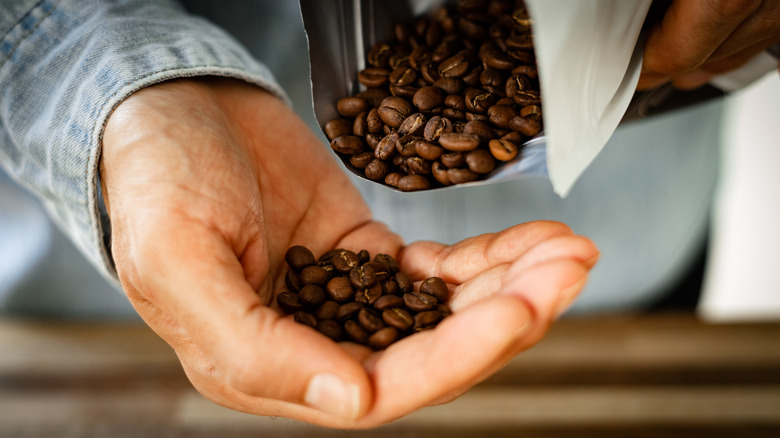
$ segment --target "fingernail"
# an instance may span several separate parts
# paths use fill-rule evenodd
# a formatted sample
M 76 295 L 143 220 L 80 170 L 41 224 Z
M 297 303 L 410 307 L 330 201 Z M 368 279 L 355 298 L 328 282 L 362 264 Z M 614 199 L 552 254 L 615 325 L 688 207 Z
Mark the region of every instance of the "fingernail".
M 314 376 L 309 383 L 304 397 L 304 401 L 311 406 L 320 410 L 349 420 L 353 420 L 357 418 L 359 407 L 359 389 L 357 385 L 348 383 L 336 375 L 328 373 L 321 373 Z

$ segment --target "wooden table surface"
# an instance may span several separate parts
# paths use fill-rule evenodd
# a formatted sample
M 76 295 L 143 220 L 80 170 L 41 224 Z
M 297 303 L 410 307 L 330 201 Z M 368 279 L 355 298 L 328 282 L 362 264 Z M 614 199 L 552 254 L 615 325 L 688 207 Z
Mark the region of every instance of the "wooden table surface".
M 286 419 L 258 417 L 231 411 L 207 401 L 190 387 L 171 349 L 144 326 L 135 324 L 70 323 L 0 318 L 0 437 L 333 437 L 657 437 L 780 437 L 780 324 L 708 325 L 689 315 L 674 314 L 566 319 L 558 323 L 541 343 L 512 361 L 507 367 L 451 404 L 423 409 L 387 426 L 368 431 L 339 431 L 319 428 Z

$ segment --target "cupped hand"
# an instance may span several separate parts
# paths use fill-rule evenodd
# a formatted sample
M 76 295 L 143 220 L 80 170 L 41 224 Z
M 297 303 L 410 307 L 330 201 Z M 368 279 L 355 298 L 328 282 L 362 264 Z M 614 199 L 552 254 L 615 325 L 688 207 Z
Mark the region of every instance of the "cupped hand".
M 125 100 L 110 117 L 103 139 L 101 179 L 112 228 L 112 251 L 120 280 L 133 306 L 152 329 L 173 347 L 194 387 L 211 400 L 237 410 L 261 415 L 284 416 L 331 427 L 362 428 L 386 423 L 423 406 L 452 399 L 505 364 L 513 356 L 537 342 L 558 313 L 569 304 L 582 287 L 599 254 L 591 242 L 558 223 L 538 222 L 519 225 L 501 232 L 474 237 L 451 246 L 426 241 L 405 245 L 398 236 L 377 222 L 330 152 L 279 99 L 253 86 L 235 80 L 211 78 L 170 81 L 143 89 Z M 410 336 L 379 353 L 351 343 L 338 343 L 280 313 L 273 297 L 284 289 L 284 253 L 292 244 L 306 245 L 317 255 L 334 248 L 366 249 L 395 256 L 404 270 L 418 280 L 437 274 L 451 285 L 454 313 L 436 328 Z
M 643 71 L 638 85 L 638 89 L 648 89 L 669 81 L 679 89 L 691 89 L 705 84 L 714 76 L 739 68 L 759 53 L 780 42 L 780 2 L 773 0 L 733 0 L 699 1 L 673 0 L 661 21 L 652 26 L 647 35 L 644 53 Z

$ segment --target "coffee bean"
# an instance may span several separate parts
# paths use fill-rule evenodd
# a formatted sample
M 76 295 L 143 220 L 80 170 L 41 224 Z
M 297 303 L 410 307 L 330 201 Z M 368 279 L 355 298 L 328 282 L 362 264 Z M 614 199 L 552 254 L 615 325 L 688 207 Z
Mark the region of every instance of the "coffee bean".
M 507 161 L 511 160 L 517 156 L 518 152 L 518 147 L 512 142 L 507 140 L 503 139 L 494 139 L 489 142 L 489 146 L 490 152 L 495 159 L 502 161 Z
M 462 78 L 466 86 L 471 87 L 476 87 L 480 85 L 479 79 L 483 70 L 483 66 L 477 66 L 469 72 Z
M 375 273 L 377 279 L 380 283 L 386 281 L 394 275 L 395 275 L 394 266 L 386 264 L 382 262 L 376 261 L 376 257 L 374 261 L 364 263 L 364 265 L 372 267 Z
M 332 259 L 332 263 L 336 270 L 342 273 L 347 273 L 353 268 L 358 265 L 359 262 L 357 254 L 352 251 L 345 249 L 340 249 L 337 253 Z
M 291 269 L 286 272 L 285 278 L 285 284 L 290 291 L 297 293 L 302 285 L 298 273 Z
M 397 283 L 393 280 L 388 280 L 381 283 L 383 296 L 388 295 L 396 295 L 400 292 Z M 376 307 L 376 302 L 375 305 Z
M 406 175 L 399 180 L 398 187 L 401 191 L 407 191 L 405 192 L 424 190 L 430 188 L 431 185 L 429 180 L 425 177 L 421 175 Z
M 421 111 L 428 111 L 441 105 L 445 97 L 445 94 L 443 90 L 434 86 L 422 86 L 415 94 L 412 99 L 412 103 Z
M 419 290 L 423 293 L 430 295 L 436 298 L 438 302 L 446 302 L 449 296 L 449 291 L 447 286 L 445 282 L 441 278 L 437 277 L 429 277 L 421 283 Z
M 315 258 L 312 252 L 306 247 L 299 245 L 295 245 L 288 249 L 285 254 L 285 262 L 294 270 L 299 271 L 306 267 L 315 264 Z
M 446 96 L 444 100 L 444 105 L 450 108 L 461 110 L 465 110 L 466 109 L 464 96 L 460 94 L 451 94 Z
M 399 287 L 400 293 L 407 293 L 412 292 L 413 288 L 413 283 L 410 277 L 406 274 L 401 272 L 397 272 L 394 278 Z
M 338 302 L 332 300 L 328 300 L 315 309 L 313 314 L 318 320 L 322 320 L 335 319 L 340 306 Z
M 496 104 L 488 109 L 487 114 L 489 118 L 490 123 L 497 127 L 506 129 L 509 128 L 510 121 L 517 115 L 515 111 L 511 106 L 507 106 L 501 105 Z
M 377 43 L 370 49 L 366 58 L 369 64 L 375 67 L 384 67 L 386 66 L 391 53 L 389 45 L 384 43 Z
M 364 307 L 362 303 L 353 301 L 340 305 L 335 318 L 339 321 L 347 321 L 345 320 L 356 318 L 359 311 Z
M 379 115 L 377 108 L 372 108 L 368 113 L 366 117 L 366 127 L 369 133 L 374 134 L 381 133 L 384 127 L 384 123 Z
M 318 306 L 324 302 L 325 302 L 327 297 L 325 292 L 322 287 L 313 284 L 303 285 L 298 294 L 298 299 L 301 304 L 305 306 L 312 307 Z
M 372 151 L 375 151 L 382 138 L 386 135 L 374 134 L 368 134 L 365 139 L 366 139 L 366 142 Z
M 402 331 L 408 330 L 414 323 L 414 319 L 410 312 L 400 307 L 391 307 L 383 310 L 382 314 L 382 318 L 385 323 Z
M 448 132 L 452 132 L 453 126 L 449 119 L 442 117 L 438 116 L 434 116 L 427 122 L 424 131 L 424 136 L 425 140 L 429 142 L 433 142 L 437 141 L 442 134 Z
M 364 152 L 350 156 L 350 164 L 355 167 L 360 169 L 364 169 L 367 165 L 369 163 L 374 159 L 374 152 Z
M 344 331 L 339 323 L 333 320 L 324 320 L 319 322 L 315 325 L 316 330 L 328 337 L 334 341 L 339 342 L 343 340 L 345 335 Z
M 491 126 L 486 122 L 482 120 L 473 120 L 465 123 L 463 130 L 463 134 L 471 134 L 475 135 L 479 138 L 481 143 L 487 143 L 491 139 L 495 137 L 495 134 Z
M 378 350 L 386 348 L 391 344 L 396 341 L 399 337 L 398 330 L 394 327 L 388 326 L 372 334 L 368 339 L 368 345 L 373 348 Z
M 448 178 L 452 184 L 461 184 L 477 180 L 479 175 L 469 169 L 455 168 L 451 168 L 447 170 Z
M 331 141 L 343 135 L 351 135 L 352 131 L 353 125 L 351 121 L 347 119 L 336 119 L 330 121 L 326 123 L 324 127 L 324 131 L 327 137 Z
M 454 121 L 461 120 L 465 120 L 466 116 L 465 111 L 453 108 L 446 108 L 442 110 L 442 116 Z
M 385 183 L 390 186 L 395 187 L 397 187 L 398 184 L 403 176 L 404 175 L 398 172 L 390 172 L 385 178 Z
M 444 148 L 450 151 L 455 151 L 460 152 L 474 150 L 479 146 L 480 140 L 478 136 L 472 134 L 452 133 L 444 133 L 439 138 L 439 144 Z
M 403 136 L 416 133 L 418 131 L 423 131 L 426 121 L 426 117 L 421 113 L 415 113 L 407 117 L 398 128 L 398 135 Z M 420 108 L 421 110 L 424 108 Z
M 393 275 L 399 271 L 399 267 L 398 263 L 395 258 L 388 254 L 378 253 L 374 258 L 373 262 L 378 263 L 386 267 L 388 273 Z M 377 274 L 380 270 L 376 270 Z
M 522 107 L 530 105 L 540 105 L 541 101 L 541 97 L 539 91 L 529 90 L 520 90 L 512 97 L 516 104 Z
M 510 127 L 514 130 L 519 132 L 528 137 L 533 137 L 541 131 L 541 127 L 540 118 L 532 116 L 525 117 L 517 116 L 510 121 Z
M 358 261 L 359 264 L 364 264 L 370 261 L 370 252 L 364 249 L 362 250 L 361 250 L 357 253 Z
M 376 87 L 381 87 L 387 84 L 389 79 L 390 71 L 384 68 L 370 67 L 360 71 L 357 76 L 358 81 L 363 85 L 369 88 Z
M 438 88 L 448 95 L 460 93 L 463 89 L 465 84 L 460 78 L 448 77 L 443 77 L 436 80 L 433 84 L 433 86 Z
M 452 185 L 448 176 L 447 169 L 448 168 L 441 163 L 441 162 L 437 161 L 432 164 L 432 174 L 435 179 L 444 186 Z
M 378 181 L 384 180 L 384 179 L 388 172 L 388 166 L 382 160 L 374 159 L 365 167 L 364 172 L 366 177 L 371 180 Z
M 365 288 L 357 289 L 355 293 L 355 301 L 367 305 L 373 305 L 374 302 L 382 296 L 382 289 L 379 283 L 376 283 L 371 286 Z
M 358 321 L 362 327 L 371 333 L 375 332 L 387 326 L 382 317 L 378 315 L 373 311 L 366 308 L 364 308 L 359 311 L 358 316 Z
M 476 173 L 481 174 L 488 173 L 494 170 L 495 166 L 495 159 L 488 150 L 482 149 L 476 149 L 478 150 L 471 151 L 466 154 L 466 162 L 470 170 Z
M 359 137 L 363 137 L 368 134 L 367 121 L 367 116 L 368 112 L 364 111 L 359 114 L 353 121 L 352 134 Z
M 398 128 L 408 116 L 412 113 L 413 107 L 407 100 L 399 97 L 389 97 L 383 100 L 378 110 L 380 117 L 385 124 L 393 128 Z
M 353 320 L 347 320 L 344 324 L 344 330 L 346 333 L 348 338 L 353 341 L 360 344 L 367 344 L 370 333 L 363 328 L 359 323 Z
M 430 160 L 427 160 L 420 157 L 408 157 L 406 163 L 407 167 L 410 175 L 429 175 L 431 172 L 431 166 L 432 164 Z M 401 184 L 400 180 L 398 184 Z
M 377 281 L 374 269 L 370 266 L 362 265 L 353 267 L 349 273 L 350 282 L 354 288 L 358 289 L 370 287 L 377 283 Z
M 461 166 L 465 165 L 465 155 L 461 152 L 449 152 L 441 155 L 440 159 L 442 164 L 448 168 L 457 168 Z
M 442 61 L 439 65 L 438 72 L 441 77 L 461 77 L 469 70 L 469 63 L 465 56 L 461 53 L 460 53 Z
M 347 277 L 335 277 L 328 281 L 326 286 L 326 290 L 330 298 L 338 302 L 345 302 L 353 298 L 354 294 L 354 290 L 351 283 Z
M 434 327 L 442 318 L 442 316 L 440 312 L 436 310 L 428 310 L 416 314 L 414 317 L 413 329 L 417 332 L 430 329 Z
M 406 307 L 413 311 L 418 312 L 429 310 L 434 308 L 438 303 L 437 299 L 434 296 L 423 293 L 405 293 L 403 297 Z
M 317 323 L 317 318 L 310 313 L 303 311 L 299 311 L 294 314 L 294 320 L 299 323 L 312 327 L 315 327 Z
M 541 117 L 542 113 L 541 112 L 541 108 L 537 105 L 529 105 L 522 108 L 519 115 L 522 117 Z
M 516 131 L 510 131 L 510 132 L 502 136 L 501 139 L 504 140 L 514 143 L 516 145 L 522 144 L 523 138 L 522 134 Z M 518 150 L 519 150 L 519 146 L 518 146 Z
M 302 269 L 299 275 L 300 280 L 303 285 L 313 284 L 323 286 L 327 283 L 330 277 L 327 271 L 321 267 L 316 265 L 311 265 L 313 266 L 308 266 Z
M 352 155 L 357 154 L 363 151 L 364 142 L 360 137 L 349 135 L 343 135 L 332 140 L 330 144 L 332 149 L 339 153 Z
M 480 89 L 474 88 L 470 88 L 465 91 L 465 106 L 468 111 L 476 113 L 485 113 L 489 107 L 493 106 L 496 100 L 495 95 Z
M 403 306 L 404 302 L 402 297 L 397 295 L 382 295 L 374 304 L 374 308 L 380 310 L 384 310 L 390 308 Z
M 415 70 L 409 67 L 401 67 L 392 71 L 389 75 L 389 82 L 394 85 L 399 86 L 409 85 L 414 83 L 417 78 L 417 74 Z
M 303 306 L 298 299 L 298 295 L 290 292 L 281 292 L 277 297 L 277 303 L 283 311 L 289 314 L 293 314 L 303 309 Z
M 389 91 L 385 89 L 381 88 L 370 88 L 357 94 L 356 96 L 366 100 L 369 104 L 371 108 L 378 108 L 383 100 L 391 95 Z
M 414 146 L 415 152 L 421 157 L 427 160 L 435 160 L 439 158 L 444 152 L 443 148 L 434 144 L 423 141 L 415 141 Z
M 431 52 L 429 48 L 425 46 L 421 46 L 416 48 L 410 53 L 409 58 L 409 63 L 412 68 L 419 71 L 425 63 L 426 64 L 431 58 Z
M 399 137 L 398 133 L 393 132 L 382 139 L 379 143 L 374 151 L 374 156 L 381 160 L 387 160 L 392 158 L 396 151 L 396 142 L 398 141 Z
M 411 135 L 406 135 L 398 139 L 396 143 L 396 150 L 399 154 L 405 158 L 414 156 L 417 154 L 416 149 L 416 144 L 419 140 L 415 137 Z
M 480 57 L 482 61 L 488 68 L 505 71 L 510 70 L 514 67 L 516 63 L 514 59 L 494 46 L 493 46 L 481 52 Z
M 361 112 L 369 110 L 370 106 L 368 102 L 364 99 L 357 97 L 346 97 L 341 99 L 337 103 L 337 110 L 339 114 L 345 117 L 351 118 L 356 116 Z

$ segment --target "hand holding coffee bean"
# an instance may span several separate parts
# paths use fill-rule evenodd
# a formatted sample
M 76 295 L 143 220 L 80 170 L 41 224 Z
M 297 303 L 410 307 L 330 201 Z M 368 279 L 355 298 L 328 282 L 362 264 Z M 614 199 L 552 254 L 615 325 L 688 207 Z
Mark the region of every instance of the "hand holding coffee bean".
M 248 83 L 226 79 L 190 79 L 165 82 L 143 89 L 125 100 L 111 115 L 102 141 L 101 180 L 112 231 L 111 249 L 122 286 L 132 304 L 150 327 L 174 348 L 189 379 L 200 393 L 219 404 L 248 413 L 289 417 L 330 427 L 365 428 L 386 423 L 444 398 L 453 398 L 539 340 L 556 315 L 578 293 L 598 253 L 590 242 L 558 223 L 534 222 L 449 245 L 426 242 L 407 244 L 372 217 L 356 188 L 304 124 L 281 100 Z M 304 242 L 318 255 L 332 248 L 366 248 L 353 254 L 330 253 L 326 266 L 312 266 L 308 257 L 289 259 L 301 275 L 287 275 L 285 252 L 297 242 Z M 456 311 L 438 323 L 437 307 L 442 298 L 440 286 L 412 282 L 437 276 L 453 287 L 447 302 Z M 308 325 L 330 334 L 365 339 L 368 345 L 329 342 Z M 383 350 L 373 350 L 390 342 L 397 333 L 437 324 L 436 329 L 418 331 Z M 298 301 L 276 297 L 286 284 L 299 289 Z M 295 319 L 282 317 L 280 303 L 305 311 Z M 396 272 L 392 283 L 385 265 Z M 339 272 L 331 278 L 329 265 Z
M 489 174 L 504 162 L 517 158 L 524 141 L 536 135 L 542 130 L 541 101 L 528 13 L 521 1 L 460 1 L 455 8 L 443 7 L 409 25 L 405 23 L 395 24 L 395 41 L 377 43 L 366 53 L 369 66 L 357 73 L 357 80 L 366 89 L 355 96 L 347 96 L 336 102 L 337 113 L 344 118 L 329 121 L 324 128 L 333 149 L 367 178 L 408 192 L 475 181 Z M 468 153 L 464 162 L 447 161 L 442 155 L 445 151 Z M 367 163 L 366 158 L 372 151 L 375 159 Z

